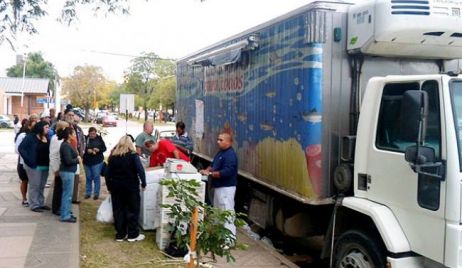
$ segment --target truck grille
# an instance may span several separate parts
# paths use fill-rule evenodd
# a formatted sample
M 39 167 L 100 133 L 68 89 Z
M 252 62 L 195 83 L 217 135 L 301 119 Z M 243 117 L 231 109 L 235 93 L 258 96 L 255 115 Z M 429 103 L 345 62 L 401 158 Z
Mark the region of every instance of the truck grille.
M 428 1 L 415 0 L 392 0 L 391 3 L 391 14 L 394 15 L 421 15 L 426 16 L 430 15 L 430 6 Z

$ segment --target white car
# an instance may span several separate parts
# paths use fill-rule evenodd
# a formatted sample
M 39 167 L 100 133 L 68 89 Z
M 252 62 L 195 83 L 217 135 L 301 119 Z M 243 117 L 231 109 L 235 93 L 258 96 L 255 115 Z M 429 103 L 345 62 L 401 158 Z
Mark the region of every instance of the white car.
M 156 141 L 158 141 L 160 139 L 167 139 L 171 140 L 176 134 L 176 130 L 174 127 L 171 129 L 156 129 L 154 134 L 155 140 Z
M 13 128 L 14 126 L 13 122 L 8 116 L 4 115 L 0 115 L 0 128 Z

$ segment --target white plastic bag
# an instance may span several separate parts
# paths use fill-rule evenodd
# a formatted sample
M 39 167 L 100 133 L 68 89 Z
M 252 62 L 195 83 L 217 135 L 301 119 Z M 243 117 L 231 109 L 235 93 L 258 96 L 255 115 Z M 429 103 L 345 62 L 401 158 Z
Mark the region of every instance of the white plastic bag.
M 99 208 L 98 209 L 96 219 L 98 222 L 109 223 L 113 223 L 114 221 L 113 215 L 112 204 L 111 195 L 109 195 L 101 204 Z

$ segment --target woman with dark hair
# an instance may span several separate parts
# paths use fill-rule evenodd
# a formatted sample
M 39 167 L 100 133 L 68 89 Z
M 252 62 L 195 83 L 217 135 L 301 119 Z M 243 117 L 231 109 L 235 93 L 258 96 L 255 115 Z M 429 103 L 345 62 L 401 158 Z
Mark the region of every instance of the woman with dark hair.
M 61 178 L 62 182 L 62 193 L 61 206 L 60 219 L 62 222 L 66 222 L 75 223 L 77 218 L 72 215 L 72 198 L 74 183 L 74 177 L 77 170 L 77 166 L 80 161 L 80 157 L 76 151 L 71 144 L 71 140 L 76 136 L 75 132 L 73 128 L 69 126 L 65 128 L 58 133 L 58 139 L 62 139 L 63 141 L 60 148 L 60 155 L 61 161 L 59 170 L 59 174 Z
M 16 134 L 15 139 L 15 150 L 17 154 L 18 152 L 18 158 L 17 169 L 18 175 L 21 181 L 20 187 L 20 191 L 22 196 L 22 204 L 25 208 L 29 206 L 29 201 L 28 203 L 27 199 L 28 177 L 23 165 L 24 165 L 24 161 L 20 155 L 18 150 L 19 146 L 26 136 L 30 132 L 32 128 L 35 124 L 35 121 L 28 121 L 27 119 L 23 119 L 21 123 L 21 127 L 18 133 Z
M 89 199 L 93 191 L 93 199 L 96 200 L 99 198 L 100 192 L 100 176 L 103 165 L 104 158 L 103 154 L 106 150 L 105 144 L 101 136 L 97 135 L 97 131 L 95 127 L 90 127 L 88 131 L 88 136 L 85 137 L 85 152 L 83 156 L 83 162 L 85 170 L 86 178 L 86 186 L 85 199 Z
M 112 150 L 109 157 L 106 175 L 106 180 L 108 189 L 111 193 L 115 228 L 116 230 L 116 241 L 122 242 L 126 237 L 129 242 L 133 242 L 143 240 L 145 236 L 139 233 L 138 220 L 140 212 L 140 180 L 143 191 L 146 186 L 145 171 L 137 154 L 132 140 L 129 136 L 124 135 Z
M 19 146 L 18 149 L 20 155 L 24 161 L 24 168 L 29 180 L 29 204 L 32 211 L 37 212 L 41 212 L 44 210 L 50 210 L 50 207 L 45 205 L 44 190 L 48 175 L 49 163 L 49 142 L 47 138 L 47 134 L 49 129 L 49 124 L 43 120 L 34 125 L 32 132 L 26 135 L 26 136 Z

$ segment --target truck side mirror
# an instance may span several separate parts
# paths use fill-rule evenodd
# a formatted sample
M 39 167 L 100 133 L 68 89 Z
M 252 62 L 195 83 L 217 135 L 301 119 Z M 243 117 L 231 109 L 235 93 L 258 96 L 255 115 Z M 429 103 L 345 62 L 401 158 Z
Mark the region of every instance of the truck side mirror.
M 436 159 L 435 152 L 434 148 L 426 146 L 420 146 L 414 145 L 406 148 L 405 155 L 405 160 L 410 163 L 417 164 L 421 164 L 432 163 L 436 162 Z
M 427 92 L 423 91 L 415 90 L 407 90 L 403 95 L 401 103 L 401 115 L 404 120 L 400 120 L 400 138 L 405 141 L 421 143 L 425 138 L 426 120 L 428 113 L 428 96 Z
M 410 165 L 413 171 L 419 174 L 442 180 L 444 180 L 444 162 L 437 162 L 436 156 L 434 148 L 426 146 L 418 145 L 414 145 L 406 148 L 405 155 L 405 159 Z

